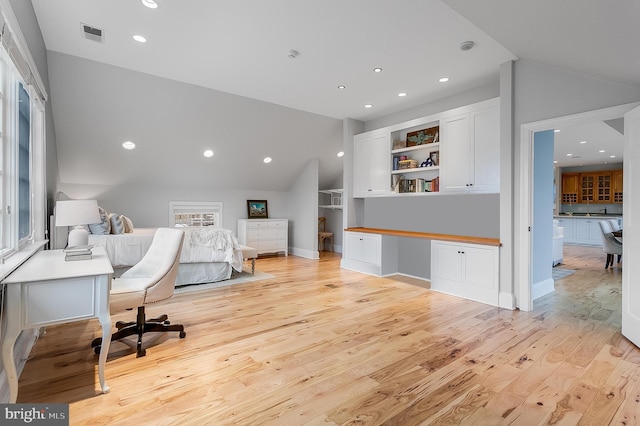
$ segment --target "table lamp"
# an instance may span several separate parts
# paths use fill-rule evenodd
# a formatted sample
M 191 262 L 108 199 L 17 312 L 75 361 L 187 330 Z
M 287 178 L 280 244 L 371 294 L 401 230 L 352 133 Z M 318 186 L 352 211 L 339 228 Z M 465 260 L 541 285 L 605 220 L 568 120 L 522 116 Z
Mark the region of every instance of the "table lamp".
M 96 200 L 67 200 L 63 201 L 58 201 L 55 206 L 56 226 L 75 226 L 69 233 L 68 238 L 68 246 L 79 246 L 88 244 L 88 233 L 84 226 L 90 224 L 99 223 L 101 220 Z

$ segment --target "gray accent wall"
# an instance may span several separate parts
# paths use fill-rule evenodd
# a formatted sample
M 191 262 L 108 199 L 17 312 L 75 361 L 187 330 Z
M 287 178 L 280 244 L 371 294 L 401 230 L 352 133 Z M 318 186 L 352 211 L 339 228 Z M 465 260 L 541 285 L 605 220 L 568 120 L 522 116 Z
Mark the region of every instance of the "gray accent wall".
M 445 193 L 431 196 L 407 196 L 371 198 L 365 199 L 364 227 L 398 230 L 495 238 L 499 238 L 499 194 L 443 194 Z

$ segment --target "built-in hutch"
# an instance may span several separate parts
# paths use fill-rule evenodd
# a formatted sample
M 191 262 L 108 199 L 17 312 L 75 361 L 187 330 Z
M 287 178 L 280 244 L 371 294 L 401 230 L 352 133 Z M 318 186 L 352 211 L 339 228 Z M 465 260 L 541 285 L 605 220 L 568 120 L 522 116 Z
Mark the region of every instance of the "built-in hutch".
M 439 193 L 499 193 L 500 150 L 499 98 L 490 100 L 356 135 L 353 142 L 353 198 L 419 196 L 431 196 L 436 204 Z M 345 230 L 342 267 L 376 275 L 387 275 L 398 273 L 398 238 L 423 238 L 431 240 L 431 289 L 499 306 L 499 241 L 495 239 L 356 227 Z
M 433 195 L 442 192 L 499 192 L 499 103 L 496 99 L 356 135 L 354 139 L 354 198 L 378 196 L 421 195 Z

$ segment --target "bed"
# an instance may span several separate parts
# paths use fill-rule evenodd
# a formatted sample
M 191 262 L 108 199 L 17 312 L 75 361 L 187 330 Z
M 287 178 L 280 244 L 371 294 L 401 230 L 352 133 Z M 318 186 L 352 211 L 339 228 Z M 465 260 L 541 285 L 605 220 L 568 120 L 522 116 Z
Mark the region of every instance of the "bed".
M 242 272 L 244 257 L 252 258 L 252 266 L 256 256 L 250 247 L 240 246 L 233 231 L 216 226 L 221 216 L 222 203 L 198 203 L 196 217 L 203 217 L 202 211 L 206 207 L 207 226 L 193 226 L 201 223 L 201 219 L 186 223 L 184 218 L 190 216 L 185 211 L 184 202 L 176 214 L 170 213 L 175 220 L 170 226 L 178 226 L 186 232 L 181 253 L 176 285 L 208 283 L 229 279 L 234 271 Z M 134 228 L 131 223 L 127 233 L 89 233 L 89 244 L 105 248 L 117 276 L 140 261 L 150 247 L 156 228 Z M 66 227 L 53 227 L 55 223 L 55 209 L 52 221 L 52 248 L 61 248 L 66 246 L 68 231 Z M 171 202 L 170 212 L 176 207 Z M 64 194 L 61 195 L 57 199 L 64 199 Z

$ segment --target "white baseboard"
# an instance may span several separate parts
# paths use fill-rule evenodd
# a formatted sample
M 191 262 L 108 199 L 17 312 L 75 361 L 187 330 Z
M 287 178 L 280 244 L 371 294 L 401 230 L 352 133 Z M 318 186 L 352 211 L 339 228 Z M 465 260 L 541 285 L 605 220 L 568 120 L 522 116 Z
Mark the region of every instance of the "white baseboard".
M 538 298 L 548 294 L 555 291 L 554 281 L 552 278 L 548 278 L 548 279 L 532 284 L 531 295 L 531 300 L 535 300 Z
M 316 249 L 316 251 L 303 249 L 293 247 L 289 247 L 289 254 L 309 259 L 319 259 L 319 253 Z
M 511 310 L 514 310 L 516 307 L 515 298 L 513 293 L 500 292 L 499 295 L 499 307 Z

